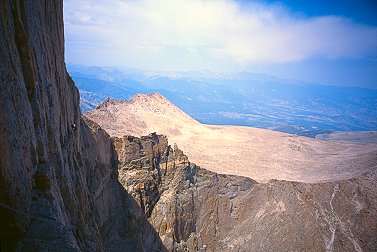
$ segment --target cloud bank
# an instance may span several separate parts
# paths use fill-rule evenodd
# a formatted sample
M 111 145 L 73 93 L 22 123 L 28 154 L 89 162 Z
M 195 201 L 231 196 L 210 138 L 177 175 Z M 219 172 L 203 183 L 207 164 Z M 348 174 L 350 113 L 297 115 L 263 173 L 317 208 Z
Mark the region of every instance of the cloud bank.
M 66 48 L 68 59 L 77 63 L 103 65 L 127 65 L 142 69 L 165 70 L 187 70 L 208 69 L 216 71 L 229 70 L 246 67 L 251 64 L 290 63 L 314 58 L 335 59 L 355 59 L 365 57 L 377 57 L 377 28 L 355 23 L 343 17 L 333 16 L 309 17 L 288 11 L 282 6 L 234 2 L 230 0 L 143 0 L 139 1 L 133 0 L 126 1 L 116 0 L 103 1 L 97 0 L 65 0 L 65 14 Z

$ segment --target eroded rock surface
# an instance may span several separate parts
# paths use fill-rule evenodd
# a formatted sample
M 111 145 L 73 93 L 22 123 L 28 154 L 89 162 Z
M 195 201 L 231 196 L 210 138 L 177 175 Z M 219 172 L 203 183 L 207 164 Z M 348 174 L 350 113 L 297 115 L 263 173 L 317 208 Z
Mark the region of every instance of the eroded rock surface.
M 189 162 L 188 158 L 176 147 L 169 146 L 166 137 L 154 134 L 140 138 L 126 136 L 122 138 L 115 138 L 115 144 L 119 157 L 119 171 L 120 181 L 142 208 L 167 249 L 173 251 L 343 251 L 373 251 L 377 246 L 377 211 L 375 207 L 377 191 L 376 172 L 371 172 L 350 180 L 313 184 L 273 180 L 267 183 L 259 183 L 248 178 L 212 173 Z
M 0 169 L 0 241 L 1 251 L 134 251 L 150 251 L 163 249 L 160 240 L 136 203 L 118 182 L 117 157 L 114 146 L 107 133 L 96 124 L 81 118 L 79 107 L 79 93 L 66 71 L 64 60 L 63 1 L 38 1 L 6 0 L 0 2 Z

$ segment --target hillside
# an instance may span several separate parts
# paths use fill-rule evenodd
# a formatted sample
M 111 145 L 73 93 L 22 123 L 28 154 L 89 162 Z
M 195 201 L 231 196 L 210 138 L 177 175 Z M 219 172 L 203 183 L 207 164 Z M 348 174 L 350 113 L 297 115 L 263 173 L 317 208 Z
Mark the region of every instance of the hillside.
M 349 142 L 358 144 L 367 145 L 377 145 L 377 131 L 355 131 L 353 132 L 336 132 L 320 134 L 316 136 L 317 139 L 328 140 L 333 140 L 345 142 Z
M 260 181 L 275 179 L 308 182 L 330 181 L 350 178 L 376 168 L 377 164 L 377 148 L 373 146 L 366 146 L 341 142 L 329 142 L 256 128 L 232 126 L 217 126 L 201 124 L 183 112 L 158 93 L 146 95 L 136 95 L 129 101 L 106 100 L 96 109 L 87 113 L 86 116 L 100 125 L 112 136 L 122 137 L 124 135 L 142 136 L 154 132 L 166 135 L 172 143 L 176 143 L 189 156 L 191 161 L 214 172 L 244 176 Z

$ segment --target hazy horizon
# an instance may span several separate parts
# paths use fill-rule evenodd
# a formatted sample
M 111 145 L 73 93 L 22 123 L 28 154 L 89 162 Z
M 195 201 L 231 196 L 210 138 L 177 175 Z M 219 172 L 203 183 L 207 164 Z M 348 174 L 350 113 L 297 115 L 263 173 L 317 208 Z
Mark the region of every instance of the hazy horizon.
M 105 3 L 92 0 L 64 0 L 64 7 L 66 60 L 69 63 L 98 66 L 128 67 L 148 71 L 185 71 L 240 72 L 245 71 L 270 75 L 285 79 L 292 79 L 328 85 L 377 88 L 377 3 L 367 0 L 359 1 L 356 7 L 350 0 L 339 3 L 327 3 L 323 1 L 315 1 L 302 3 L 298 1 L 238 1 L 234 0 L 220 1 L 181 0 L 171 1 L 130 1 L 112 0 Z
M 72 62 L 66 62 L 68 71 L 70 74 L 70 66 L 75 68 L 77 67 L 92 68 L 90 67 L 112 70 L 118 70 L 123 72 L 124 76 L 130 75 L 130 78 L 134 74 L 141 74 L 144 76 L 156 77 L 158 76 L 162 77 L 175 78 L 185 80 L 189 77 L 194 80 L 198 80 L 201 78 L 197 76 L 215 77 L 219 79 L 219 80 L 227 78 L 232 79 L 235 75 L 244 73 L 248 73 L 257 76 L 268 78 L 273 78 L 280 81 L 285 82 L 289 82 L 297 84 L 302 83 L 300 84 L 317 85 L 327 87 L 354 88 L 366 89 L 373 90 L 377 90 L 377 85 L 367 86 L 350 85 L 348 86 L 337 84 L 339 85 L 330 83 L 329 84 L 295 78 L 283 77 L 263 72 L 242 71 L 226 72 L 228 71 L 218 72 L 213 72 L 207 69 L 199 70 L 174 71 L 152 70 L 147 70 L 139 69 L 127 66 L 123 66 L 97 65 L 91 65 L 79 64 Z M 196 74 L 196 76 L 192 75 L 188 76 L 190 74 Z M 79 70 L 77 73 L 82 74 Z M 256 79 L 250 78 L 251 81 Z M 93 74 L 93 78 L 96 78 Z

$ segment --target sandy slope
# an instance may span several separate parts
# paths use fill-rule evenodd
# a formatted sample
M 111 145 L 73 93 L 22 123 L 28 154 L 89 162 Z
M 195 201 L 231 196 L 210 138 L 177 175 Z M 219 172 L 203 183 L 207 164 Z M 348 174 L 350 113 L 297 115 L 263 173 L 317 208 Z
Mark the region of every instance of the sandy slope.
M 327 133 L 321 134 L 316 136 L 317 139 L 326 140 L 333 140 L 346 142 L 350 142 L 358 144 L 369 145 L 377 145 L 377 131 L 355 131 L 351 132 L 339 132 Z
M 377 146 L 366 146 L 334 141 L 325 141 L 249 127 L 204 125 L 190 117 L 158 93 L 146 95 L 137 95 L 129 101 L 119 101 L 107 100 L 96 109 L 85 115 L 100 124 L 110 135 L 115 136 L 132 135 L 137 136 L 146 135 L 152 132 L 156 132 L 168 136 L 170 143 L 177 143 L 191 161 L 207 169 L 220 173 L 246 176 L 259 181 L 265 181 L 275 179 L 311 182 L 338 180 L 352 177 L 373 169 L 377 169 Z

